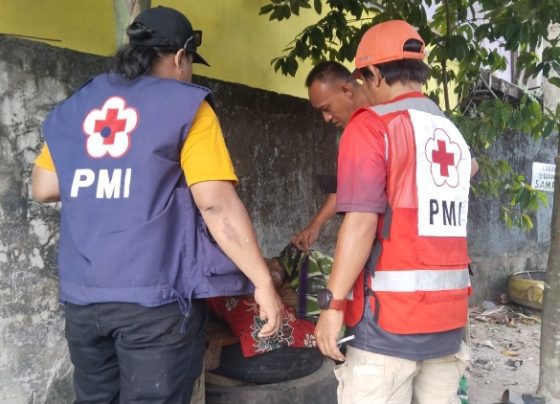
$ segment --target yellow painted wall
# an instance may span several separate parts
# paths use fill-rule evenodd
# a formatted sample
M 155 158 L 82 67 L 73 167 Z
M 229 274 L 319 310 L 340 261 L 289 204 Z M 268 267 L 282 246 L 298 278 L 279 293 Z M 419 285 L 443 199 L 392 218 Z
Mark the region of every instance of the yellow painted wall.
M 295 78 L 285 76 L 274 71 L 270 63 L 273 58 L 282 55 L 282 51 L 301 29 L 320 18 L 311 10 L 301 10 L 299 17 L 293 17 L 287 21 L 269 21 L 267 16 L 258 15 L 261 6 L 268 4 L 268 0 L 152 0 L 152 7 L 162 5 L 175 8 L 186 14 L 195 28 L 203 30 L 203 41 L 199 51 L 212 67 L 196 64 L 193 73 L 207 77 L 247 85 L 253 87 L 306 98 L 307 91 L 304 85 L 305 78 L 312 66 L 309 62 L 301 65 Z M 113 0 L 0 0 L 0 33 L 50 39 L 43 41 L 52 45 L 104 56 L 112 55 L 116 51 Z M 450 94 L 452 106 L 457 102 L 455 94 Z M 350 62 L 346 64 L 349 69 L 353 68 Z
M 267 0 L 152 0 L 152 6 L 163 5 L 178 9 L 186 14 L 195 28 L 203 30 L 203 44 L 198 50 L 212 66 L 195 65 L 195 74 L 287 94 L 306 97 L 305 78 L 311 68 L 311 64 L 301 65 L 295 78 L 287 77 L 274 71 L 270 63 L 271 59 L 278 56 L 293 37 L 306 26 L 319 17 L 311 10 L 301 10 L 300 17 L 280 22 L 268 20 L 268 16 L 259 16 L 258 12 Z M 0 0 L 0 33 L 21 35 L 57 40 L 44 42 L 53 45 L 98 55 L 109 56 L 116 50 L 113 5 L 113 0 Z

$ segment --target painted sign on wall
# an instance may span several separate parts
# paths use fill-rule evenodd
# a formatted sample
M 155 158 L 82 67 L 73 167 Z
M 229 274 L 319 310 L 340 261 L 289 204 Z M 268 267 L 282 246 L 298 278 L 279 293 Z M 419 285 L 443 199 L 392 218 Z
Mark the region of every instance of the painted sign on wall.
M 555 168 L 555 164 L 550 164 L 535 162 L 533 162 L 532 169 L 532 179 L 531 186 L 537 190 L 553 192 L 554 190 Z

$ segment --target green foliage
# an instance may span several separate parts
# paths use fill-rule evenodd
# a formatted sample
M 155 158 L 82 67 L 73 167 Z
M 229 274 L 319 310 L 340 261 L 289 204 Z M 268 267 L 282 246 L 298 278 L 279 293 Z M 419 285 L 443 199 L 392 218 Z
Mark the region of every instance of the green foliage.
M 333 60 L 351 60 L 355 54 L 357 43 L 354 38 L 360 37 L 367 27 L 360 27 L 353 24 L 348 24 L 348 15 L 356 22 L 361 18 L 364 10 L 361 0 L 346 0 L 340 1 L 332 0 L 330 5 L 331 10 L 315 24 L 304 29 L 298 36 L 284 51 L 286 55 L 272 60 L 275 71 L 280 70 L 283 74 L 294 76 L 298 68 L 297 60 L 311 59 L 317 61 L 326 59 Z M 260 14 L 270 14 L 270 19 L 281 20 L 285 18 L 290 18 L 292 14 L 298 15 L 300 7 L 311 8 L 310 0 L 273 0 L 271 4 L 266 5 L 261 8 Z M 323 9 L 322 0 L 314 0 L 314 8 L 317 13 L 321 13 Z M 338 5 L 333 7 L 334 3 Z
M 501 202 L 500 213 L 500 219 L 505 223 L 508 228 L 517 227 L 528 229 L 533 229 L 533 224 L 529 213 L 535 212 L 541 206 L 547 204 L 547 200 L 546 195 L 542 192 L 534 190 L 525 180 L 524 176 L 520 175 L 514 174 L 509 163 L 503 160 L 492 160 L 487 156 L 482 156 L 478 160 L 483 175 L 476 179 L 476 185 L 473 189 L 474 195 L 485 195 L 494 197 Z
M 547 202 L 546 195 L 531 188 L 523 176 L 513 173 L 509 163 L 488 157 L 490 149 L 498 138 L 512 132 L 522 132 L 536 139 L 546 138 L 558 128 L 560 108 L 555 111 L 544 110 L 540 100 L 531 95 L 530 91 L 521 91 L 521 98 L 495 92 L 488 82 L 493 73 L 505 69 L 508 62 L 498 49 L 515 51 L 517 55 L 514 71 L 523 73 L 519 81 L 542 74 L 553 85 L 560 87 L 560 78 L 552 76 L 560 73 L 560 37 L 549 37 L 548 25 L 560 22 L 560 8 L 557 0 L 381 0 L 374 1 L 344 0 L 272 0 L 259 11 L 271 20 L 283 20 L 299 14 L 302 8 L 318 14 L 318 21 L 301 31 L 286 48 L 282 55 L 271 61 L 275 70 L 294 77 L 299 67 L 298 61 L 310 60 L 314 63 L 324 60 L 352 61 L 362 34 L 373 24 L 392 19 L 403 19 L 417 27 L 429 50 L 427 61 L 431 68 L 431 76 L 440 85 L 428 95 L 439 101 L 442 96 L 445 111 L 461 129 L 479 161 L 481 169 L 472 190 L 478 195 L 490 195 L 502 201 L 501 217 L 507 225 L 530 229 L 533 225 L 530 214 Z M 459 101 L 456 107 L 451 107 L 450 94 L 455 93 Z M 429 9 L 433 12 L 431 20 L 427 18 Z M 542 55 L 537 51 L 542 48 Z

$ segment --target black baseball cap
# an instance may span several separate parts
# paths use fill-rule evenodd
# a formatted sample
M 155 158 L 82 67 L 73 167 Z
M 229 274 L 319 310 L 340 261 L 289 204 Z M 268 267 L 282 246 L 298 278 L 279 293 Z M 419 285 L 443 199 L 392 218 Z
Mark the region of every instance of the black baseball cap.
M 179 49 L 183 48 L 193 54 L 193 63 L 200 63 L 209 66 L 205 59 L 196 52 L 197 47 L 200 46 L 202 39 L 202 31 L 197 30 L 193 30 L 192 25 L 185 15 L 174 9 L 161 6 L 146 9 L 137 16 L 131 25 L 138 23 L 144 26 L 150 30 L 150 35 L 144 38 L 138 38 L 130 39 L 131 45 L 142 45 L 174 48 Z

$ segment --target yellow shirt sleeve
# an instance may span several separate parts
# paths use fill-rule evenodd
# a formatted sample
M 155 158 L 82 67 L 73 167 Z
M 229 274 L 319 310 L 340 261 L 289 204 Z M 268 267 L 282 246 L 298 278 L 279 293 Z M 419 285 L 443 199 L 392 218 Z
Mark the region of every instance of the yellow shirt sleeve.
M 221 128 L 217 117 L 214 111 L 207 101 L 203 101 L 199 109 L 195 115 L 191 128 L 181 151 L 181 165 L 185 175 L 188 187 L 203 181 L 222 180 L 238 182 L 229 153 L 226 146 Z
M 52 171 L 56 171 L 51 155 L 46 143 L 45 143 L 40 153 L 37 157 L 35 161 L 35 164 L 40 167 L 47 170 Z

